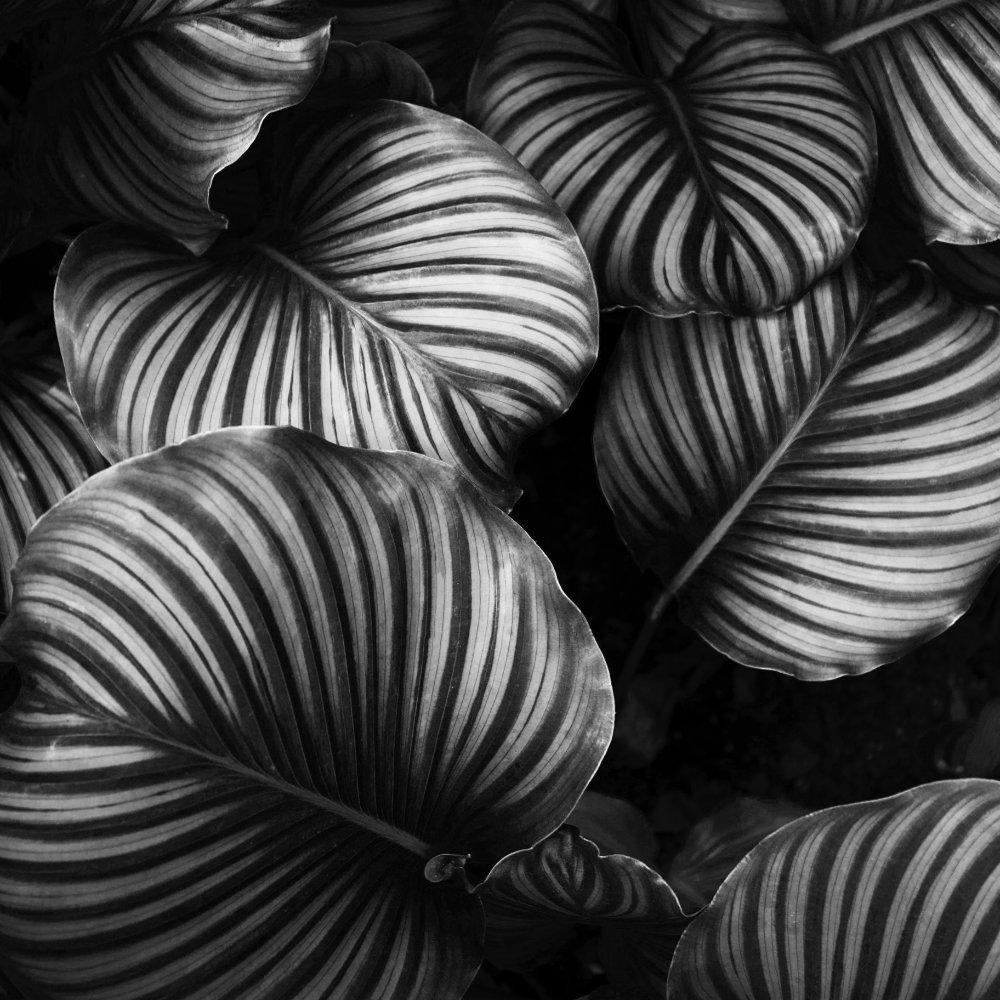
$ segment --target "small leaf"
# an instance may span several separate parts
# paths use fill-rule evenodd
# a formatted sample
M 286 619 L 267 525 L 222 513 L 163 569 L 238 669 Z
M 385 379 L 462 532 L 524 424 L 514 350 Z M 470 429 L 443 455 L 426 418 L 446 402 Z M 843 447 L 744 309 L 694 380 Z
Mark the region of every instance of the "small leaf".
M 227 223 L 209 208 L 208 196 L 213 176 L 248 148 L 266 114 L 296 103 L 306 95 L 321 70 L 329 35 L 329 11 L 320 0 L 142 0 L 123 5 L 113 0 L 90 0 L 59 21 L 45 59 L 46 71 L 34 81 L 28 98 L 25 130 L 18 149 L 18 176 L 42 206 L 73 210 L 80 219 L 111 219 L 168 234 L 196 253 L 204 252 Z
M 425 72 L 415 60 L 400 50 L 383 42 L 373 41 L 357 45 L 336 40 L 330 43 L 322 76 L 312 94 L 320 91 L 325 103 L 332 106 L 335 102 L 350 104 L 379 99 L 393 99 L 432 108 L 435 103 L 432 85 Z
M 1000 836 L 1000 782 L 969 780 L 928 784 L 887 799 L 826 809 L 792 822 L 760 844 L 725 882 L 708 908 L 696 917 L 681 940 L 669 975 L 668 996 L 693 1000 L 792 1000 L 796 998 L 919 1000 L 930 998 L 992 1000 L 1000 989 Z
M 283 146 L 270 201 L 271 228 L 251 242 L 217 249 L 197 260 L 159 239 L 119 227 L 98 227 L 78 238 L 62 261 L 55 293 L 56 322 L 71 388 L 98 446 L 117 461 L 203 431 L 236 424 L 294 424 L 341 444 L 386 450 L 405 449 L 426 453 L 459 466 L 487 494 L 508 508 L 520 493 L 513 481 L 513 458 L 522 440 L 568 408 L 597 354 L 596 298 L 585 256 L 567 220 L 540 188 L 505 152 L 463 122 L 426 109 L 388 101 L 326 114 L 322 125 L 300 129 L 297 142 Z
M 694 316 L 671 322 L 637 314 L 630 322 L 607 377 L 597 420 L 595 446 L 600 480 L 622 533 L 637 560 L 655 567 L 667 583 L 666 597 L 679 596 L 681 615 L 712 645 L 738 662 L 815 680 L 871 670 L 941 632 L 966 610 L 1000 551 L 1000 315 L 957 301 L 917 265 L 875 293 L 851 266 L 821 281 L 797 304 L 758 320 Z
M 450 468 L 419 456 L 345 450 L 291 427 L 221 430 L 119 465 L 93 478 L 39 521 L 16 568 L 14 604 L 1 637 L 26 674 L 20 700 L 6 713 L 0 751 L 0 928 L 7 964 L 33 986 L 32 1000 L 99 995 L 124 1000 L 253 996 L 259 1000 L 421 1000 L 461 998 L 479 963 L 483 922 L 479 899 L 455 881 L 427 882 L 423 868 L 436 854 L 470 855 L 483 864 L 544 836 L 566 817 L 607 748 L 613 711 L 608 672 L 584 619 L 559 589 L 550 565 L 529 538 Z
M 725 879 L 750 850 L 766 837 L 786 824 L 804 815 L 806 811 L 789 803 L 740 798 L 694 826 L 684 844 L 671 863 L 666 877 L 687 910 L 697 910 L 707 905 Z
M 15 345 L 0 342 L 0 497 L 0 619 L 8 611 L 11 595 L 10 573 L 30 529 L 38 517 L 105 464 L 85 429 L 66 385 L 61 362 L 54 348 L 19 356 Z
M 530 850 L 511 855 L 498 864 L 480 889 L 487 916 L 486 956 L 498 964 L 522 964 L 557 945 L 574 924 L 593 924 L 602 927 L 602 957 L 611 982 L 655 998 L 661 997 L 674 944 L 691 917 L 685 914 L 672 889 L 656 872 L 638 860 L 622 855 L 601 855 L 596 845 L 580 836 L 574 827 L 564 827 Z
M 582 836 L 596 844 L 602 854 L 624 854 L 654 866 L 658 852 L 658 841 L 648 820 L 638 808 L 626 800 L 587 790 L 565 822 L 577 828 Z
M 660 315 L 679 315 L 695 310 L 744 314 L 768 310 L 795 299 L 849 253 L 865 220 L 875 167 L 874 132 L 870 113 L 833 60 L 786 32 L 751 29 L 719 30 L 692 52 L 675 77 L 640 77 L 624 36 L 600 18 L 555 2 L 514 2 L 499 16 L 484 45 L 469 90 L 469 115 L 476 124 L 508 148 L 556 199 L 578 230 L 606 304 L 633 305 Z

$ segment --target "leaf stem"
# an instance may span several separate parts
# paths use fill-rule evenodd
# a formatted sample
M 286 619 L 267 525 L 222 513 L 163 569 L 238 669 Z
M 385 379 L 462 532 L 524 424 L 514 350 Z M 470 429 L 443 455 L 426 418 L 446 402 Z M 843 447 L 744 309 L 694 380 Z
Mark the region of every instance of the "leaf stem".
M 821 46 L 827 54 L 834 54 L 856 46 L 870 39 L 886 33 L 905 24 L 940 10 L 959 5 L 960 0 L 929 0 L 921 5 L 860 26 L 826 42 Z
M 620 705 L 626 694 L 628 685 L 638 671 L 645 659 L 649 647 L 658 630 L 664 613 L 677 590 L 669 587 L 658 595 L 647 613 L 645 621 L 629 652 L 622 669 L 614 681 L 616 700 Z

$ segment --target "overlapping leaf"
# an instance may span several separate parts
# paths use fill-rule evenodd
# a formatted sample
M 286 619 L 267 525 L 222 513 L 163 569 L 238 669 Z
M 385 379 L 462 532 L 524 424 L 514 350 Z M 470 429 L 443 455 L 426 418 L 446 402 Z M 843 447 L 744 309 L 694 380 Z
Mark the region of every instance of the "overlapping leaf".
M 478 898 L 452 882 L 425 880 L 425 863 L 443 852 L 488 861 L 544 836 L 563 819 L 590 778 L 610 738 L 612 709 L 607 670 L 583 618 L 560 591 L 548 562 L 527 536 L 451 469 L 421 456 L 346 450 L 291 428 L 235 429 L 205 435 L 98 474 L 38 522 L 16 570 L 14 604 L 1 637 L 26 672 L 23 694 L 5 717 L 0 756 L 0 925 L 6 960 L 31 987 L 33 1000 L 99 994 L 104 1000 L 245 997 L 261 1000 L 459 998 L 478 965 L 483 920 Z
M 432 108 L 435 103 L 432 85 L 426 74 L 417 62 L 401 50 L 383 42 L 373 41 L 356 44 L 334 40 L 330 43 L 322 76 L 313 94 L 328 105 L 336 101 L 347 104 L 384 98 L 397 100 Z
M 38 517 L 105 464 L 82 424 L 66 385 L 61 362 L 55 350 L 18 356 L 0 335 L 0 515 L 0 617 L 7 612 L 11 595 L 10 573 L 28 532 Z
M 530 850 L 520 852 L 500 861 L 480 890 L 487 915 L 486 954 L 501 964 L 521 964 L 557 945 L 574 924 L 594 924 L 602 927 L 602 958 L 611 981 L 655 999 L 662 996 L 673 946 L 689 920 L 669 885 L 644 863 L 622 854 L 603 855 L 573 827 L 564 827 Z
M 824 810 L 790 824 L 760 844 L 722 887 L 709 907 L 697 916 L 681 940 L 670 975 L 668 995 L 689 1000 L 786 1000 L 823 997 L 832 1000 L 878 997 L 882 1000 L 991 1000 L 1000 990 L 1000 782 L 969 780 L 926 785 L 887 799 Z
M 672 322 L 636 315 L 609 373 L 595 433 L 600 481 L 632 553 L 664 575 L 668 596 L 680 596 L 682 614 L 711 644 L 739 662 L 816 679 L 869 670 L 942 631 L 966 609 L 1000 550 L 1000 315 L 960 302 L 936 284 L 925 269 L 913 266 L 869 303 L 870 291 L 851 266 L 823 280 L 803 299 L 780 313 L 757 319 L 690 317 Z
M 512 481 L 512 458 L 522 439 L 568 407 L 596 355 L 596 300 L 585 256 L 566 218 L 519 165 L 493 143 L 454 118 L 402 104 L 383 101 L 360 111 L 331 112 L 320 127 L 304 129 L 274 173 L 283 187 L 272 195 L 273 226 L 259 241 L 194 259 L 159 240 L 117 226 L 93 229 L 77 240 L 62 263 L 56 289 L 56 321 L 71 388 L 101 449 L 115 458 L 147 451 L 197 432 L 235 424 L 294 424 L 346 445 L 420 451 L 458 465 L 489 495 L 508 507 L 519 494 Z
M 577 227 L 607 303 L 630 304 L 664 316 L 692 311 L 757 312 L 791 301 L 849 252 L 864 221 L 875 162 L 873 125 L 868 107 L 856 96 L 833 61 L 788 33 L 739 28 L 709 36 L 672 79 L 639 76 L 624 36 L 605 21 L 564 4 L 516 2 L 503 11 L 486 40 L 469 89 L 469 113 L 474 122 L 512 151 L 553 195 Z
M 204 251 L 225 225 L 225 219 L 210 210 L 207 197 L 214 174 L 248 148 L 266 113 L 294 104 L 305 96 L 322 67 L 329 34 L 329 5 L 323 0 L 146 0 L 123 5 L 112 0 L 89 0 L 58 21 L 45 62 L 48 70 L 33 82 L 26 109 L 26 128 L 19 145 L 20 180 L 43 206 L 65 209 L 84 219 L 113 219 L 169 234 L 196 252 Z

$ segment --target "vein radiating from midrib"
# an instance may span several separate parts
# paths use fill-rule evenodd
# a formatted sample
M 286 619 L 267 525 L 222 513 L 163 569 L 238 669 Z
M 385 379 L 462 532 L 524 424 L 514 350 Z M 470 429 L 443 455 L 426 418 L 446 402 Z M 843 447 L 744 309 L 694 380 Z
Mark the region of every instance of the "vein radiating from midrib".
M 838 37 L 832 39 L 823 44 L 822 49 L 831 55 L 849 49 L 927 15 L 951 7 L 959 6 L 962 0 L 930 0 L 919 6 L 863 25 Z
M 866 324 L 863 314 L 858 320 L 855 331 L 846 342 L 840 356 L 805 408 L 776 447 L 769 458 L 680 570 L 672 579 L 656 603 L 656 607 L 661 611 L 679 593 L 714 550 L 752 501 L 767 479 L 789 450 L 839 374 Z

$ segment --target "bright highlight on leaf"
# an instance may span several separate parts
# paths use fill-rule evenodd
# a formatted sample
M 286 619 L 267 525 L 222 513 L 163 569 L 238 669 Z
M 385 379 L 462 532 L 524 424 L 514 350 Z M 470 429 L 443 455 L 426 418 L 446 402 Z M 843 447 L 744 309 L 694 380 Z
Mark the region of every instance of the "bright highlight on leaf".
M 562 941 L 567 930 L 576 924 L 590 924 L 602 927 L 601 954 L 608 976 L 615 985 L 635 991 L 650 1000 L 662 997 L 673 947 L 689 920 L 672 889 L 656 872 L 638 860 L 621 854 L 601 855 L 596 845 L 581 836 L 574 827 L 564 827 L 529 851 L 523 851 L 501 860 L 480 889 L 487 917 L 486 955 L 501 965 L 521 965 Z
M 849 253 L 865 220 L 875 166 L 874 130 L 869 109 L 854 93 L 834 61 L 787 32 L 751 28 L 717 32 L 696 49 L 672 78 L 664 71 L 640 77 L 624 35 L 600 18 L 556 2 L 516 2 L 506 8 L 487 37 L 469 88 L 470 119 L 509 149 L 541 182 L 574 222 L 591 261 L 603 299 L 609 304 L 635 305 L 662 316 L 698 311 L 752 314 L 792 301 Z
M 113 219 L 167 234 L 197 253 L 205 251 L 227 222 L 209 209 L 208 196 L 213 176 L 248 148 L 267 113 L 295 104 L 306 95 L 321 70 L 329 35 L 330 5 L 320 0 L 147 0 L 125 4 L 111 0 L 88 0 L 54 22 L 43 74 L 34 81 L 25 111 L 27 127 L 19 151 L 19 179 L 44 206 L 58 206 L 84 220 Z
M 112 1000 L 221 997 L 458 1000 L 478 967 L 483 918 L 478 898 L 453 880 L 432 884 L 424 867 L 435 855 L 452 854 L 487 862 L 543 837 L 566 817 L 608 746 L 613 712 L 607 670 L 583 618 L 560 591 L 549 563 L 523 532 L 449 468 L 416 455 L 349 451 L 292 428 L 222 430 L 114 467 L 97 476 L 40 520 L 17 567 L 14 604 L 1 638 L 26 673 L 23 694 L 5 718 L 0 754 L 0 927 L 7 961 L 39 1000 L 98 994 Z
M 28 532 L 38 517 L 105 464 L 82 424 L 75 405 L 67 390 L 61 362 L 54 350 L 20 358 L 10 352 L 13 345 L 0 343 L 0 521 L 0 618 L 8 609 L 11 596 L 10 573 Z
M 666 995 L 687 1000 L 853 1000 L 877 996 L 883 1000 L 992 1000 L 1000 990 L 1000 783 L 978 779 L 927 784 L 887 799 L 826 809 L 794 822 L 762 842 L 724 884 L 708 908 L 696 917 L 678 945 Z
M 696 316 L 670 322 L 636 314 L 608 374 L 594 441 L 601 484 L 633 556 L 660 572 L 685 619 L 724 654 L 746 665 L 776 669 L 809 680 L 871 670 L 942 631 L 965 611 L 1000 552 L 1000 315 L 960 302 L 935 283 L 925 269 L 916 266 L 874 295 L 851 266 L 825 279 L 794 306 L 757 320 Z
M 566 218 L 510 155 L 463 123 L 427 109 L 383 101 L 361 110 L 331 111 L 282 152 L 269 202 L 272 225 L 253 242 L 219 249 L 198 260 L 138 231 L 106 226 L 85 232 L 63 259 L 56 290 L 56 322 L 70 385 L 98 445 L 113 459 L 142 453 L 199 432 L 237 424 L 293 424 L 349 446 L 419 451 L 459 466 L 489 497 L 508 508 L 518 496 L 511 467 L 520 441 L 566 409 L 597 356 L 596 299 L 585 256 Z

